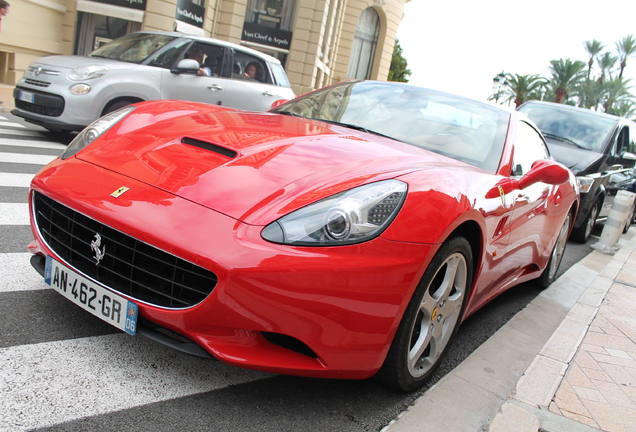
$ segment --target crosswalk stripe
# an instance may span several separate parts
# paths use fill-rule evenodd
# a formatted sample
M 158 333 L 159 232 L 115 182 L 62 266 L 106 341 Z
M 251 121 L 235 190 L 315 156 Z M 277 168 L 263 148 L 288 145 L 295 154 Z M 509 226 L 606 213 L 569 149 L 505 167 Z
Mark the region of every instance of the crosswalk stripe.
M 14 127 L 25 128 L 27 127 L 19 123 L 13 122 L 8 122 L 10 121 L 4 122 L 0 123 L 0 126 L 5 127 Z
M 5 145 L 19 147 L 39 148 L 48 149 L 65 149 L 67 146 L 64 144 L 53 142 L 30 140 L 23 140 L 6 138 L 1 140 L 0 141 L 0 145 Z
M 17 346 L 0 349 L 1 378 L 0 395 L 0 408 L 8 428 L 15 430 L 30 430 L 70 421 L 84 417 L 100 415 L 148 404 L 220 389 L 233 385 L 245 383 L 273 376 L 269 374 L 232 367 L 219 362 L 201 359 L 177 353 L 142 337 L 134 337 L 124 334 L 109 335 Z
M 47 287 L 43 279 L 33 268 L 30 263 L 31 253 L 0 253 L 0 268 L 10 270 L 3 272 L 3 277 L 0 281 L 0 292 L 25 291 L 46 289 Z
M 12 173 L 6 173 L 0 172 L 0 187 L 29 187 L 30 183 L 34 176 L 34 174 Z
M 0 225 L 28 225 L 30 224 L 28 207 L 28 203 L 0 203 Z
M 45 165 L 53 160 L 58 156 L 25 154 L 13 153 L 0 152 L 0 162 L 16 163 L 27 164 L 32 164 Z
M 39 137 L 43 139 L 44 139 L 43 134 L 35 131 L 29 131 L 10 129 L 6 129 L 2 127 L 3 125 L 4 124 L 0 123 L 0 134 L 14 135 L 19 136 L 24 136 Z

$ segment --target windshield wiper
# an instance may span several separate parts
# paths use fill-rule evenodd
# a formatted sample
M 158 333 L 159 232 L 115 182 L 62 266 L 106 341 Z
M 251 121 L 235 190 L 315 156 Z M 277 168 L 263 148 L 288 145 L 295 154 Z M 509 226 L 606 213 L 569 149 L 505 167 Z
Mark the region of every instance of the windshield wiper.
M 583 146 L 568 138 L 563 137 L 555 134 L 543 132 L 544 137 L 555 139 L 575 146 L 582 149 L 589 150 L 589 149 Z
M 391 136 L 369 129 L 359 125 L 354 124 L 344 123 L 336 121 L 321 119 L 311 119 L 316 120 L 352 129 L 368 133 L 376 135 L 395 140 L 400 141 L 395 138 Z
M 288 111 L 283 110 L 279 111 L 278 110 L 276 111 L 271 111 L 274 113 L 285 115 L 287 115 L 295 117 L 304 118 L 302 115 Z

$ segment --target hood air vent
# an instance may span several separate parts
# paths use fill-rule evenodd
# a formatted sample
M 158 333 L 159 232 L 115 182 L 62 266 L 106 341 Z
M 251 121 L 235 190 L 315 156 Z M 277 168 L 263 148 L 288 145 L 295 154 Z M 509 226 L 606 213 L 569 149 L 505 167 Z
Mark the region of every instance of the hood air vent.
M 233 150 L 222 147 L 218 145 L 203 141 L 191 138 L 184 137 L 181 142 L 190 145 L 210 151 L 233 159 L 237 156 L 237 152 Z

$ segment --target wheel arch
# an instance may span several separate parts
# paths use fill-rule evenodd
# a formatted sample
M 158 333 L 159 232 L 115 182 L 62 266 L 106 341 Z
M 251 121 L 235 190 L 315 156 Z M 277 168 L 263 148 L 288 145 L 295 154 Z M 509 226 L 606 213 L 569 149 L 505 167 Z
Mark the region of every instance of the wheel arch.
M 107 103 L 101 113 L 102 116 L 114 110 L 112 107 L 119 107 L 120 104 L 130 105 L 131 104 L 145 101 L 144 99 L 134 96 L 121 96 L 114 98 Z

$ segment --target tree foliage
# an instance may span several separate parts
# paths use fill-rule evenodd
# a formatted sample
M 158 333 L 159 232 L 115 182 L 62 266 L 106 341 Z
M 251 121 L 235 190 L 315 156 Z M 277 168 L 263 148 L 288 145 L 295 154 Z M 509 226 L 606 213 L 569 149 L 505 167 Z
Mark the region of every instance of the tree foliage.
M 550 76 L 507 74 L 510 95 L 506 101 L 513 101 L 517 106 L 528 100 L 544 100 L 574 105 L 630 118 L 636 117 L 636 98 L 631 92 L 631 80 L 624 78 L 623 75 L 629 59 L 636 56 L 636 38 L 632 35 L 628 35 L 615 43 L 615 52 L 606 51 L 606 47 L 601 41 L 594 39 L 583 43 L 589 57 L 584 61 L 568 59 L 556 59 L 551 61 L 549 68 Z
M 403 51 L 400 45 L 398 40 L 396 39 L 393 52 L 392 59 L 387 80 L 389 81 L 402 82 L 407 82 L 409 81 L 407 77 L 411 75 L 411 71 L 408 67 L 407 60 L 403 56 Z

